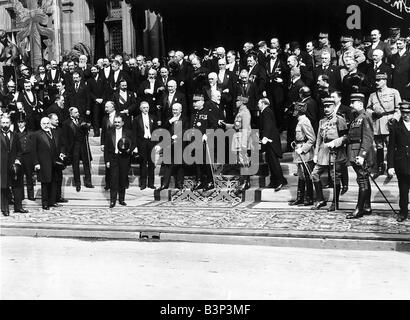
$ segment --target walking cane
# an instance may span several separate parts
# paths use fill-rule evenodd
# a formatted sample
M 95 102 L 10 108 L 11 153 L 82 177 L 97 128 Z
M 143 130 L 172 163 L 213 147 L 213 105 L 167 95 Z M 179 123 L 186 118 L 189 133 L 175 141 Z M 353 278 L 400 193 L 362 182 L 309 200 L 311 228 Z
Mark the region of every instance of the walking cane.
M 304 160 L 303 159 L 301 155 L 297 153 L 305 168 L 311 180 L 313 181 L 312 176 L 312 174 L 308 166 Z M 291 146 L 295 151 L 296 147 L 296 143 L 294 140 L 291 144 Z
M 333 190 L 334 204 L 335 210 L 336 212 L 337 208 L 336 201 L 337 203 L 336 196 L 336 162 L 336 152 L 334 151 L 330 151 L 330 155 L 331 153 L 333 156 Z
M 388 200 L 384 193 L 382 191 L 377 183 L 373 177 L 370 173 L 369 168 L 363 164 L 363 168 L 365 172 L 369 175 L 371 179 L 378 189 L 380 193 L 381 193 L 385 200 L 389 205 L 394 213 L 395 214 L 397 215 L 397 213 L 391 204 Z
M 216 185 L 214 173 L 214 169 L 213 164 L 210 153 L 209 148 L 207 141 L 205 143 L 206 147 L 206 151 L 208 155 L 208 158 L 210 163 L 211 171 L 214 185 L 216 188 Z
M 90 176 L 91 174 L 91 163 L 90 156 L 89 141 L 88 137 L 89 135 L 89 131 L 87 131 L 85 136 L 86 140 L 86 141 L 87 157 L 90 170 Z

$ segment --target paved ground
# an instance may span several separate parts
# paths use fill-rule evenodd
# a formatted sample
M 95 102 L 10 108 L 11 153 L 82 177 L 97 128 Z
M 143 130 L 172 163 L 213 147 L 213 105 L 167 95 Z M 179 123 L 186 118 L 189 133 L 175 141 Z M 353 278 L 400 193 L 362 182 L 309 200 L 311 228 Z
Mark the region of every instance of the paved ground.
M 13 237 L 1 237 L 1 284 L 0 299 L 223 299 L 410 299 L 410 254 L 396 252 L 327 250 L 228 245 L 177 243 L 150 243 L 115 241 L 90 242 L 77 240 Z

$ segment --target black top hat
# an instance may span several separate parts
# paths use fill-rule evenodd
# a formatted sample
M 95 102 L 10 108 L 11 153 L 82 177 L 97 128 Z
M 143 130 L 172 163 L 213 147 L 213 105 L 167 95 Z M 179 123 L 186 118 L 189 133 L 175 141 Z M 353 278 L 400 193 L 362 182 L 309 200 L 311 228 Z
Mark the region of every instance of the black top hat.
M 117 146 L 120 153 L 125 153 L 130 149 L 131 145 L 131 144 L 130 140 L 126 137 L 123 137 L 118 141 Z

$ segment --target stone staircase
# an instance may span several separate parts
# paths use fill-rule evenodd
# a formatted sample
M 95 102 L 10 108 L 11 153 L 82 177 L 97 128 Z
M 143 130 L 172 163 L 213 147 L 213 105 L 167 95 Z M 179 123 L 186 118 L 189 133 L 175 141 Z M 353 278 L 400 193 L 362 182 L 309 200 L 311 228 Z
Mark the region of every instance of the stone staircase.
M 139 165 L 133 164 L 129 175 L 130 187 L 126 193 L 126 201 L 131 207 L 156 201 L 169 201 L 174 204 L 179 203 L 183 204 L 187 202 L 205 204 L 218 202 L 222 205 L 230 206 L 242 202 L 262 202 L 275 203 L 281 207 L 296 196 L 296 189 L 298 177 L 293 175 L 296 171 L 296 165 L 292 163 L 292 157 L 291 153 L 285 153 L 281 162 L 283 172 L 288 181 L 288 185 L 278 192 L 264 186 L 269 184 L 267 163 L 260 164 L 259 174 L 251 177 L 251 188 L 238 197 L 233 194 L 234 187 L 238 184 L 237 177 L 238 170 L 228 166 L 219 174 L 214 177 L 220 187 L 217 191 L 199 192 L 191 192 L 188 188 L 182 192 L 174 187 L 173 179 L 171 179 L 170 189 L 159 192 L 151 189 L 139 190 Z M 76 192 L 73 182 L 73 175 L 71 166 L 64 169 L 63 186 L 63 196 L 70 201 L 67 205 L 80 206 L 108 206 L 109 198 L 109 191 L 105 191 L 104 166 L 103 154 L 100 148 L 100 138 L 93 138 L 90 133 L 90 146 L 93 157 L 91 168 L 92 182 L 95 188 L 91 189 L 82 186 L 81 192 Z M 396 176 L 389 180 L 386 176 L 381 176 L 375 179 L 390 202 L 396 207 L 398 203 L 398 189 Z M 358 190 L 355 173 L 349 166 L 349 191 L 340 197 L 341 206 L 353 207 L 356 202 Z M 372 182 L 372 202 L 388 208 L 388 205 L 379 191 Z M 41 189 L 38 182 L 35 187 L 36 203 L 24 199 L 26 205 L 40 206 Z M 185 186 L 189 187 L 193 182 L 193 169 L 188 167 L 185 172 Z M 155 168 L 155 186 L 160 187 L 162 176 L 160 165 Z M 332 195 L 332 189 L 324 189 L 324 196 L 331 201 Z M 83 177 L 83 168 L 80 164 L 80 172 Z M 322 176 L 324 184 L 328 178 Z

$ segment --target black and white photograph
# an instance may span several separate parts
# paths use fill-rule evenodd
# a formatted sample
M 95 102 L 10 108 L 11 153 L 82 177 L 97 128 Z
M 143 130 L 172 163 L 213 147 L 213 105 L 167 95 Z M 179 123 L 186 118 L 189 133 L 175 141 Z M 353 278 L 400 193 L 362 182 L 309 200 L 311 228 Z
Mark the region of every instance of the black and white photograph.
M 155 319 L 202 319 L 213 318 L 262 319 L 260 301 L 297 300 L 410 300 L 410 230 L 409 207 L 410 179 L 410 0 L 0 0 L 0 123 L 1 137 L 0 300 L 119 300 L 150 301 L 156 304 L 137 305 Z

